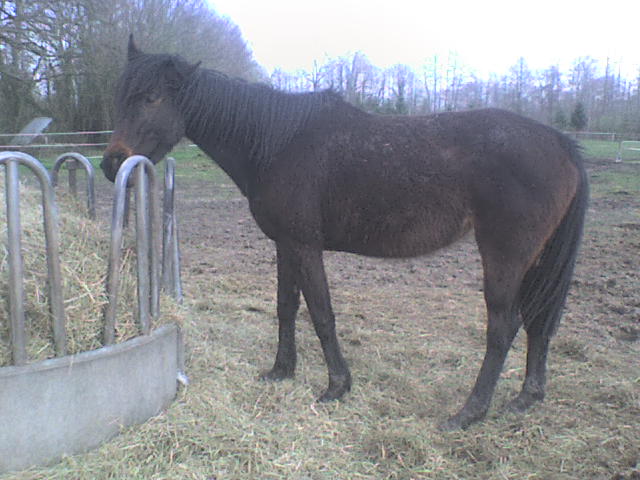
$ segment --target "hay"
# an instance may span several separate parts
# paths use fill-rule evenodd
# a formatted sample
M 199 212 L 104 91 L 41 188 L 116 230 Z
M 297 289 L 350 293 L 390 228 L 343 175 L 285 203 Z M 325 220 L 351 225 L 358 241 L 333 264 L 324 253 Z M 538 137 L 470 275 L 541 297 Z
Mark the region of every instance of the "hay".
M 58 201 L 60 236 L 60 259 L 63 282 L 63 292 L 69 353 L 73 354 L 102 347 L 103 309 L 106 303 L 105 284 L 110 237 L 109 226 L 89 220 L 84 213 L 85 208 L 70 196 L 62 196 Z M 24 279 L 28 361 L 34 362 L 54 357 L 51 322 L 47 294 L 47 268 L 41 203 L 41 193 L 23 183 L 21 190 L 22 249 L 24 264 Z M 133 239 L 126 237 L 121 272 L 121 281 L 116 332 L 116 341 L 121 342 L 139 335 L 135 319 L 136 305 L 135 248 Z M 0 366 L 6 366 L 11 364 L 8 306 L 8 264 L 6 211 L 2 207 L 0 217 L 0 237 L 2 241 L 0 253 L 0 294 L 5 300 L 0 307 Z M 0 189 L 0 195 L 4 196 L 4 185 Z
M 240 195 L 221 188 L 214 191 L 217 209 L 193 178 L 184 177 L 180 200 L 189 202 L 179 225 L 209 234 L 212 227 L 236 229 L 213 240 L 183 235 L 185 306 L 175 310 L 175 318 L 183 321 L 186 343 L 186 366 L 191 381 L 167 410 L 143 425 L 129 428 L 91 453 L 66 458 L 58 465 L 6 475 L 2 480 L 148 480 L 232 480 L 265 479 L 299 480 L 522 479 L 636 479 L 640 471 L 640 382 L 637 366 L 640 343 L 611 336 L 624 324 L 633 327 L 637 321 L 637 269 L 638 237 L 613 226 L 637 221 L 638 202 L 626 196 L 620 209 L 597 203 L 587 232 L 582 260 L 560 332 L 552 344 L 547 400 L 524 415 L 505 414 L 501 409 L 519 389 L 524 373 L 525 340 L 521 334 L 511 352 L 487 419 L 465 431 L 441 433 L 434 426 L 461 405 L 472 384 L 484 351 L 484 306 L 482 302 L 480 264 L 470 264 L 465 245 L 424 260 L 420 271 L 407 274 L 412 284 L 398 289 L 398 280 L 387 282 L 391 270 L 375 268 L 376 260 L 347 257 L 329 253 L 326 257 L 338 323 L 336 328 L 355 379 L 352 392 L 342 401 L 324 405 L 313 402 L 327 380 L 321 349 L 303 304 L 297 326 L 298 366 L 295 379 L 276 383 L 257 382 L 259 370 L 270 367 L 277 343 L 274 248 L 247 250 L 264 243 L 249 231 L 248 211 L 238 226 Z M 608 279 L 598 275 L 628 261 L 628 268 L 618 268 L 616 288 L 602 289 Z M 611 314 L 608 304 L 627 305 L 626 317 Z M 241 262 L 225 263 L 233 256 L 243 257 Z M 205 221 L 219 214 L 219 222 Z M 198 209 L 206 201 L 206 213 Z

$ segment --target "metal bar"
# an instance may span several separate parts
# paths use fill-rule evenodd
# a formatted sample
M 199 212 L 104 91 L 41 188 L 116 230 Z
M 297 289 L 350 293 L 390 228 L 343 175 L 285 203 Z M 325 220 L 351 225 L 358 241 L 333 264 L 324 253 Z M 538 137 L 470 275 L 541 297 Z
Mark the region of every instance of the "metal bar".
M 9 292 L 10 322 L 11 327 L 10 334 L 11 340 L 12 358 L 14 365 L 23 365 L 27 363 L 23 280 L 23 262 L 21 250 L 21 231 L 19 201 L 19 176 L 18 161 L 10 157 L 5 163 L 6 173 L 6 193 L 8 238 Z
M 172 294 L 172 278 L 173 274 L 172 267 L 172 255 L 170 254 L 172 242 L 173 227 L 174 187 L 174 181 L 173 174 L 174 166 L 171 161 L 174 159 L 167 158 L 165 161 L 165 176 L 163 200 L 163 245 L 162 268 L 162 286 L 165 291 Z
M 56 355 L 61 356 L 66 354 L 66 341 L 65 318 L 62 293 L 59 254 L 58 216 L 54 191 L 48 171 L 35 158 L 20 152 L 0 152 L 0 163 L 6 163 L 7 171 L 7 216 L 9 235 L 10 295 L 12 322 L 12 345 L 17 345 L 17 349 L 14 353 L 14 363 L 19 364 L 26 363 L 24 320 L 24 303 L 22 264 L 22 256 L 20 250 L 20 233 L 18 164 L 26 165 L 38 177 L 41 187 L 48 274 L 49 305 L 51 314 Z
M 179 239 L 176 219 L 174 215 L 173 228 L 173 238 L 172 247 L 173 262 L 172 260 L 173 296 L 178 303 L 182 303 L 183 299 L 183 295 L 180 271 L 180 260 Z
M 162 288 L 179 302 L 182 302 L 182 290 L 180 276 L 180 261 L 177 222 L 175 211 L 175 161 L 172 157 L 165 160 L 165 178 L 163 204 L 163 240 L 162 273 Z
M 127 194 L 126 187 L 130 171 L 121 175 L 119 171 L 115 182 L 114 205 L 113 203 L 111 230 L 111 243 L 108 262 L 107 281 L 106 285 L 107 299 L 104 315 L 104 325 L 103 342 L 106 346 L 115 343 L 115 323 L 116 317 L 121 255 L 123 240 L 124 219 L 125 213 L 125 202 Z
M 151 315 L 153 319 L 157 320 L 160 313 L 160 300 L 159 296 L 160 288 L 160 276 L 159 272 L 160 268 L 159 264 L 161 229 L 161 223 L 159 209 L 158 189 L 156 180 L 155 171 L 150 162 L 147 169 L 151 184 L 149 195 L 151 222 L 150 231 L 150 238 L 151 242 L 150 249 L 150 260 L 151 264 L 149 273 L 151 278 L 150 281 L 151 292 L 150 299 Z
M 0 137 L 8 137 L 31 136 L 61 136 L 84 135 L 109 134 L 114 132 L 111 130 L 105 130 L 101 131 L 89 131 L 67 132 L 63 132 L 31 133 L 0 133 Z
M 70 161 L 76 165 L 81 164 L 84 168 L 86 175 L 86 184 L 87 206 L 88 214 L 91 219 L 96 219 L 95 202 L 95 172 L 93 166 L 87 157 L 79 153 L 73 152 L 69 152 L 61 155 L 57 158 L 52 169 L 52 183 L 54 187 L 58 184 L 58 180 L 59 170 L 65 162 Z M 72 171 L 75 178 L 75 170 L 69 169 L 69 179 L 70 189 L 75 197 L 77 193 L 76 188 L 72 188 Z
M 107 146 L 109 143 L 59 143 L 57 144 L 53 144 L 21 145 L 0 145 L 0 148 L 23 148 L 27 149 L 40 148 L 50 148 L 73 147 L 98 147 Z
M 149 271 L 149 213 L 146 207 L 147 195 L 147 179 L 145 173 L 145 168 L 143 163 L 139 163 L 135 171 L 136 179 L 135 193 L 136 209 L 136 232 L 137 264 L 138 280 L 137 284 L 138 296 L 138 319 L 140 324 L 140 328 L 143 334 L 148 334 L 150 330 L 150 288 L 149 284 L 150 280 Z
M 65 324 L 65 316 L 63 304 L 62 283 L 59 255 L 59 246 L 60 240 L 58 226 L 58 215 L 53 187 L 47 169 L 38 162 L 29 166 L 39 179 L 43 195 L 43 207 L 44 227 L 47 255 L 48 280 L 49 288 L 49 302 L 52 318 L 54 340 L 56 356 L 64 356 L 67 352 L 67 340 Z
M 157 313 L 158 261 L 157 256 L 153 253 L 157 243 L 153 240 L 154 234 L 149 235 L 149 222 L 148 209 L 151 213 L 151 219 L 155 219 L 152 223 L 158 224 L 157 220 L 155 194 L 156 188 L 155 171 L 151 162 L 145 157 L 137 155 L 129 158 L 123 162 L 118 171 L 115 181 L 115 193 L 112 217 L 112 234 L 107 281 L 107 294 L 108 300 L 104 316 L 105 321 L 104 344 L 113 344 L 115 340 L 115 327 L 121 257 L 125 212 L 125 205 L 128 194 L 127 186 L 132 171 L 137 167 L 136 180 L 136 213 L 138 252 L 138 298 L 141 332 L 146 335 L 150 331 L 149 310 L 152 316 Z M 150 201 L 150 209 L 146 208 L 145 200 Z M 151 257 L 151 266 L 149 266 L 149 257 Z M 141 244 L 146 242 L 146 247 Z M 147 176 L 149 182 L 147 186 Z

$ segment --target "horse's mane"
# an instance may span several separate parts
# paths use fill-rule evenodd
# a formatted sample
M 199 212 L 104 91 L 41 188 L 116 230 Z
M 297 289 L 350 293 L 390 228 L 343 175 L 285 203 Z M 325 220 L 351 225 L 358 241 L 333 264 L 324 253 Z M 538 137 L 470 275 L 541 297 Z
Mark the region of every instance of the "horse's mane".
M 214 70 L 200 69 L 191 75 L 191 80 L 180 90 L 177 101 L 187 125 L 190 136 L 207 137 L 222 143 L 233 143 L 248 149 L 252 162 L 258 165 L 267 163 L 277 153 L 327 105 L 339 101 L 339 97 L 331 91 L 295 94 L 283 92 L 263 84 L 251 83 L 238 79 L 232 78 Z

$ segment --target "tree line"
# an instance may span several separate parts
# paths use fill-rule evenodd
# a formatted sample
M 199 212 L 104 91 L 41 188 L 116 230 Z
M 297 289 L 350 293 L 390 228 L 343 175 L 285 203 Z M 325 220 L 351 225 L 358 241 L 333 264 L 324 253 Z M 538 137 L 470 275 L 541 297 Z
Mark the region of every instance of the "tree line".
M 623 78 L 611 60 L 603 64 L 592 58 L 578 58 L 567 72 L 554 65 L 542 70 L 531 70 L 523 57 L 505 73 L 481 78 L 462 64 L 455 54 L 428 57 L 421 69 L 415 70 L 403 64 L 384 69 L 372 64 L 364 54 L 356 53 L 316 63 L 310 71 L 287 72 L 276 69 L 269 77 L 255 61 L 237 26 L 211 9 L 204 0 L 82 0 L 0 0 L 0 132 L 16 132 L 34 116 L 49 116 L 55 119 L 52 129 L 59 130 L 109 130 L 113 124 L 112 99 L 117 78 L 125 60 L 128 33 L 133 32 L 142 48 L 150 51 L 179 53 L 187 59 L 244 79 L 270 82 L 274 87 L 290 91 L 312 91 L 330 88 L 342 94 L 345 99 L 369 111 L 384 114 L 423 114 L 487 107 L 506 108 L 563 129 L 606 131 L 640 135 L 640 71 L 635 79 Z
M 271 83 L 279 88 L 292 91 L 310 91 L 329 88 L 341 93 L 347 100 L 371 112 L 401 114 L 421 114 L 489 107 L 505 108 L 538 120 L 564 130 L 568 129 L 612 132 L 640 135 L 640 71 L 635 79 L 624 78 L 609 59 L 602 66 L 595 58 L 577 58 L 568 72 L 563 72 L 555 65 L 537 71 L 529 68 L 525 59 L 521 58 L 505 74 L 493 74 L 487 79 L 482 79 L 463 65 L 455 54 L 430 57 L 419 72 L 403 64 L 384 69 L 374 66 L 363 53 L 357 53 L 329 60 L 322 64 L 315 64 L 310 71 L 287 72 L 276 69 L 271 76 Z
M 138 43 L 150 51 L 167 51 L 179 53 L 191 61 L 201 60 L 203 65 L 249 79 L 260 79 L 264 74 L 253 58 L 236 25 L 212 11 L 205 0 L 88 0 L 0 0 L 0 131 L 16 132 L 35 116 L 49 116 L 54 118 L 54 130 L 108 130 L 113 124 L 112 100 L 116 82 L 125 60 L 128 34 L 133 31 Z

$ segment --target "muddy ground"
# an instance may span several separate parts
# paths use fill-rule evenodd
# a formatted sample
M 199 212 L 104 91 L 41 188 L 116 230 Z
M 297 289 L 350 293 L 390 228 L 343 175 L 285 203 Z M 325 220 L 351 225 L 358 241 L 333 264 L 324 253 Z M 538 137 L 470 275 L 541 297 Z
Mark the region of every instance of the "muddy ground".
M 610 160 L 589 160 L 587 164 L 593 185 L 586 231 L 565 315 L 576 328 L 584 328 L 586 334 L 608 335 L 623 342 L 637 342 L 640 335 L 640 198 L 617 184 L 600 185 L 599 175 L 614 171 L 640 176 L 640 165 L 612 164 Z M 260 232 L 250 214 L 247 202 L 231 183 L 215 184 L 209 181 L 178 179 L 178 206 L 183 267 L 188 296 L 190 281 L 205 280 L 207 275 L 244 274 L 264 277 L 270 282 L 275 280 L 275 245 Z M 406 295 L 421 298 L 427 290 L 464 288 L 482 292 L 482 276 L 479 256 L 473 237 L 469 235 L 455 245 L 425 257 L 405 260 L 376 259 L 341 253 L 326 252 L 327 271 L 334 296 L 344 291 L 367 298 L 367 293 L 382 286 L 390 292 L 398 292 L 384 300 L 390 311 L 406 312 Z M 428 322 L 429 312 L 424 312 L 424 319 Z M 336 300 L 336 310 L 341 308 Z

